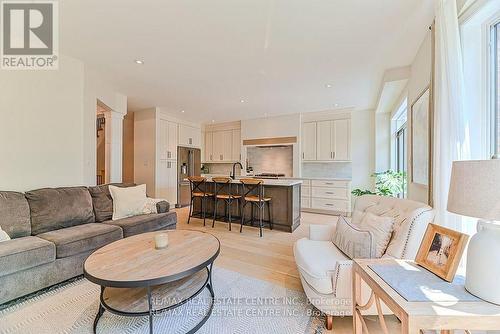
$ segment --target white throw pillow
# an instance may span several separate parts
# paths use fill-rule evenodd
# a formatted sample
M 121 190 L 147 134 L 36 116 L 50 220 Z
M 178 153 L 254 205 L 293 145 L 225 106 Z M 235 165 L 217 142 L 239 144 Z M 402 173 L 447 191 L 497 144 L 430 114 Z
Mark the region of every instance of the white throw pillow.
M 10 236 L 4 231 L 3 231 L 0 226 L 0 242 L 5 241 L 11 240 Z
M 146 185 L 142 184 L 134 187 L 118 187 L 110 185 L 109 188 L 110 193 L 113 200 L 113 213 L 112 220 L 116 220 L 119 219 L 143 214 L 144 209 L 147 201 L 146 189 Z
M 384 254 L 390 241 L 394 228 L 395 223 L 395 219 L 392 217 L 378 216 L 372 213 L 368 212 L 363 218 L 360 224 L 360 229 L 365 231 L 369 231 L 372 235 L 375 248 L 375 252 L 374 257 L 379 259 Z

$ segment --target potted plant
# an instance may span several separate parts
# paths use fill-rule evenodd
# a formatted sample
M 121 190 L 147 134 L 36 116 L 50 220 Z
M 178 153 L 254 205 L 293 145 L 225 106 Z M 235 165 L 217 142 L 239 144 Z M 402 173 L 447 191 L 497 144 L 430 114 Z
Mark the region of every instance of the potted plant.
M 366 189 L 364 190 L 358 188 L 353 190 L 352 193 L 355 196 L 360 196 L 368 194 L 378 195 L 382 196 L 386 196 L 397 197 L 405 192 L 406 186 L 406 172 L 397 172 L 392 170 L 388 170 L 384 172 L 377 172 L 370 175 L 375 178 L 375 192 Z

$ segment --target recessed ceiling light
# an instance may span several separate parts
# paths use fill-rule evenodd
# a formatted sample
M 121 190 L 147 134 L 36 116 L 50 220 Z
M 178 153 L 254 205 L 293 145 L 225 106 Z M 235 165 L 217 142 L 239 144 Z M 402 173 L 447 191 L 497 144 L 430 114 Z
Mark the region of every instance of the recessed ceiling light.
M 245 103 L 246 101 L 243 99 L 240 100 L 241 103 Z
M 185 111 L 186 110 L 181 110 L 181 113 L 184 113 Z
M 215 120 L 210 121 L 213 123 L 215 123 Z
M 332 88 L 332 85 L 330 84 L 326 84 L 325 87 L 328 88 Z
M 337 103 L 334 104 L 335 107 L 339 107 L 339 104 Z
M 137 59 L 133 61 L 137 64 L 142 64 L 140 65 L 144 64 L 144 61 L 139 59 Z

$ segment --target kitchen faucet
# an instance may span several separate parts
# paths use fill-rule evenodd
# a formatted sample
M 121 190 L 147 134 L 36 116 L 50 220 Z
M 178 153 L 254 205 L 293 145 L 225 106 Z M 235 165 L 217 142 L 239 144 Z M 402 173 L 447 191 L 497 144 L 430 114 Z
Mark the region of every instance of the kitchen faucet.
M 241 163 L 239 162 L 237 162 L 233 164 L 232 169 L 232 174 L 230 176 L 233 180 L 236 179 L 235 169 L 236 165 L 239 165 L 241 170 L 242 168 L 243 170 L 243 167 Z

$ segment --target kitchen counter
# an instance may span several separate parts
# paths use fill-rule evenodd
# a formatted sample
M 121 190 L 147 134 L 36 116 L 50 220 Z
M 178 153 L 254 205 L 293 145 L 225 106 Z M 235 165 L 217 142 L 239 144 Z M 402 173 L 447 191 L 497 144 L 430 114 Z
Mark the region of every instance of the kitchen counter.
M 272 211 L 273 229 L 289 232 L 293 232 L 300 224 L 301 214 L 301 188 L 302 180 L 296 179 L 264 179 L 264 196 L 272 198 Z M 214 210 L 214 200 L 209 198 L 206 203 L 206 216 L 208 220 L 212 219 Z M 206 191 L 214 193 L 214 186 L 212 178 L 218 175 L 202 175 L 207 177 Z M 241 182 L 237 178 L 232 185 L 232 192 L 235 194 L 241 194 L 242 190 Z M 232 217 L 235 217 L 232 223 L 239 224 L 239 214 L 236 202 L 231 209 Z M 245 209 L 245 221 L 250 220 L 252 214 L 251 205 L 248 204 Z M 201 200 L 196 200 L 193 206 L 195 212 L 201 211 Z M 218 216 L 224 211 L 224 201 L 219 201 Z M 258 210 L 254 210 L 254 221 L 258 222 Z M 268 211 L 266 206 L 264 213 L 265 220 L 268 216 Z M 228 193 L 229 189 L 225 188 L 222 193 Z M 245 226 L 242 232 L 249 233 L 249 231 L 245 232 Z M 238 178 L 245 178 L 243 175 Z M 258 226 L 256 222 L 254 226 Z M 265 224 L 266 228 L 269 225 Z

